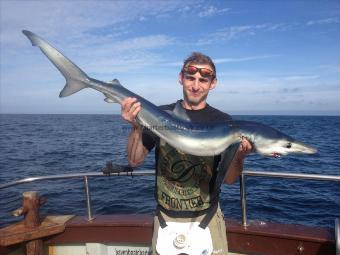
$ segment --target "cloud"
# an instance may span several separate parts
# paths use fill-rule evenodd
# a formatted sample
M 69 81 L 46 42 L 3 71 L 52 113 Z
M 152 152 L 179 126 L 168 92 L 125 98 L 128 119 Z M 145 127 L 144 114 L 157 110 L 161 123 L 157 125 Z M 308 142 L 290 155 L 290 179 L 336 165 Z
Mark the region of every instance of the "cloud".
M 292 30 L 297 29 L 303 29 L 306 25 L 308 26 L 317 25 L 336 24 L 340 23 L 340 17 L 333 17 L 331 18 L 322 19 L 316 20 L 311 20 L 305 23 L 303 22 L 279 23 L 271 23 L 253 24 L 233 26 L 230 26 L 219 29 L 214 32 L 207 35 L 203 38 L 198 40 L 197 45 L 203 45 L 215 43 L 223 41 L 229 41 L 238 39 L 247 36 L 254 36 L 261 33 L 275 32 L 280 31 L 278 32 L 283 32 Z
M 309 114 L 313 112 L 332 112 L 332 114 L 340 114 L 334 109 L 339 109 L 339 104 L 340 88 L 339 84 L 334 84 L 323 81 L 322 84 L 313 83 L 309 83 L 302 85 L 300 81 L 292 84 L 288 84 L 283 80 L 272 82 L 265 77 L 253 79 L 246 77 L 235 79 L 223 79 L 218 85 L 216 89 L 212 91 L 209 99 L 211 104 L 230 113 L 236 110 L 240 113 L 247 114 L 253 111 L 259 113 L 265 110 L 267 115 L 269 111 L 279 113 L 284 110 L 287 113 L 291 113 L 303 111 Z
M 226 8 L 218 7 L 208 4 L 203 1 L 184 1 L 186 2 L 181 2 L 183 3 L 181 7 L 177 8 L 176 12 L 182 16 L 182 17 L 186 17 L 191 16 L 197 18 L 197 17 L 202 18 L 215 17 L 223 14 L 229 11 L 230 9 L 231 8 Z
M 87 61 L 86 66 L 86 70 L 88 70 L 92 73 L 98 74 L 102 74 L 107 75 L 105 74 L 120 73 L 125 73 L 132 70 L 136 71 L 136 70 L 144 68 L 148 66 L 154 66 L 162 61 L 161 57 L 151 52 L 143 51 L 133 51 L 135 52 L 130 52 L 126 54 L 114 54 L 109 57 L 104 57 L 96 58 L 95 62 L 89 58 L 84 61 Z
M 306 25 L 310 26 L 313 25 L 323 25 L 332 24 L 336 24 L 340 23 L 340 18 L 338 17 L 334 17 L 330 18 L 315 20 L 311 20 L 306 23 Z
M 214 59 L 214 62 L 217 64 L 227 63 L 236 62 L 244 62 L 257 60 L 262 59 L 264 59 L 276 57 L 281 55 L 262 55 L 260 56 L 252 56 L 248 57 L 234 58 L 226 58 Z
M 103 28 L 112 34 L 112 31 L 119 27 L 124 23 L 131 21 L 140 22 L 141 19 L 146 19 L 151 16 L 156 15 L 166 14 L 177 9 L 181 5 L 180 1 L 163 1 L 155 3 L 154 1 L 126 1 L 45 1 L 1 1 L 1 44 L 22 46 L 25 42 L 20 31 L 23 29 L 31 30 L 39 34 L 42 34 L 51 39 L 56 38 L 61 41 L 73 40 L 75 38 L 81 39 L 85 36 L 89 37 L 89 31 L 94 32 L 96 37 L 100 37 L 101 34 L 105 34 Z M 95 33 L 96 29 L 100 30 L 102 33 Z M 133 6 L 138 6 L 138 8 L 133 8 Z M 67 23 L 67 29 L 64 28 Z
M 340 65 L 320 65 L 319 68 L 327 72 L 334 73 L 340 73 Z
M 202 39 L 198 40 L 197 44 L 200 45 L 211 44 L 215 42 L 228 41 L 232 40 L 237 39 L 244 36 L 253 36 L 258 33 L 276 31 L 284 31 L 291 28 L 293 25 L 286 24 L 282 23 L 273 24 L 269 23 L 263 23 L 265 24 L 249 25 L 245 25 L 225 27 L 217 30 L 217 31 L 210 34 L 206 36 Z
M 122 51 L 138 50 L 143 49 L 153 49 L 162 47 L 167 46 L 173 43 L 174 40 L 175 39 L 165 35 L 152 35 L 148 36 L 132 38 L 130 39 L 117 42 L 114 43 L 114 50 L 121 52 Z
M 220 64 L 238 62 L 245 62 L 258 60 L 263 59 L 271 58 L 280 56 L 281 55 L 274 54 L 272 55 L 263 55 L 255 56 L 232 58 L 222 58 L 212 59 L 215 64 Z M 164 66 L 168 66 L 181 67 L 183 64 L 183 62 L 171 62 L 169 63 L 163 63 Z
M 155 50 L 159 49 L 163 49 L 173 44 L 175 40 L 174 38 L 164 35 L 150 35 L 148 36 L 136 37 L 123 40 L 114 40 L 102 42 L 100 46 L 96 45 L 82 45 L 76 48 L 76 50 L 72 53 L 83 52 L 79 59 L 86 63 L 86 68 L 92 72 L 106 74 L 104 73 L 123 72 L 127 72 L 127 71 L 140 69 L 147 66 L 154 65 L 162 62 L 162 53 L 156 53 Z M 95 56 L 95 61 L 93 61 L 93 56 Z
M 291 81 L 304 80 L 317 79 L 321 76 L 317 75 L 293 75 L 295 76 L 291 76 L 283 77 L 284 80 Z
M 20 52 L 21 57 L 36 53 L 36 49 L 30 49 L 28 39 L 20 32 L 24 28 L 31 30 L 45 39 L 71 59 L 86 71 L 96 73 L 124 72 L 139 69 L 159 62 L 163 53 L 157 50 L 167 47 L 175 42 L 175 38 L 161 34 L 150 34 L 143 36 L 133 36 L 130 30 L 131 21 L 139 22 L 154 14 L 165 14 L 171 11 L 176 11 L 176 7 L 180 5 L 178 1 L 169 3 L 162 2 L 156 5 L 152 2 L 115 2 L 75 1 L 3 1 L 1 5 L 1 18 L 2 25 L 0 41 L 3 61 L 1 67 L 2 77 L 10 73 L 20 74 L 19 68 L 6 73 L 2 73 L 6 67 L 12 65 L 13 59 L 20 57 L 17 52 Z M 138 4 L 138 8 L 130 8 L 134 4 Z M 5 79 L 1 79 L 2 86 Z M 64 28 L 67 23 L 67 29 Z
M 210 7 L 205 7 L 205 10 L 198 13 L 198 16 L 202 18 L 205 17 L 210 17 L 215 15 L 219 15 L 227 12 L 231 9 L 227 8 L 219 9 L 219 8 L 212 6 L 208 6 Z
M 89 40 L 85 42 L 74 41 L 71 45 L 64 46 L 76 52 L 81 51 L 84 55 L 100 57 L 109 58 L 107 57 L 123 54 L 130 54 L 139 51 L 146 51 L 163 48 L 173 44 L 175 42 L 175 38 L 166 35 L 158 34 L 150 35 L 136 37 L 132 37 L 124 39 L 116 39 L 108 37 L 107 38 L 103 37 L 97 41 Z
M 283 88 L 281 91 L 284 93 L 298 93 L 302 91 L 302 89 L 297 87 L 293 87 L 295 88 Z

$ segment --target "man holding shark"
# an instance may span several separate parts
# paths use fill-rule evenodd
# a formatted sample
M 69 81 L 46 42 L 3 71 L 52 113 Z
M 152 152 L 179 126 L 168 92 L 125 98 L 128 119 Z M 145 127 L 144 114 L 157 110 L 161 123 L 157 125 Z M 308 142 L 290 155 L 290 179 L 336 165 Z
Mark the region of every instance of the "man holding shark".
M 274 128 L 260 123 L 249 121 L 230 121 L 230 116 L 211 107 L 206 102 L 209 91 L 216 87 L 216 69 L 210 58 L 199 53 L 194 53 L 185 61 L 179 76 L 179 81 L 183 88 L 184 99 L 173 104 L 160 107 L 156 106 L 149 101 L 127 89 L 116 79 L 109 82 L 104 82 L 90 77 L 70 60 L 42 38 L 28 30 L 22 30 L 34 46 L 37 46 L 65 77 L 66 83 L 58 97 L 67 97 L 86 88 L 90 88 L 102 93 L 107 103 L 121 103 L 123 118 L 132 124 L 133 128 L 128 141 L 128 152 L 130 164 L 134 166 L 141 164 L 151 148 L 156 147 L 156 190 L 155 194 L 158 206 L 154 223 L 153 248 L 154 254 L 178 255 L 193 254 L 227 254 L 227 247 L 223 215 L 219 207 L 219 199 L 220 187 L 222 183 L 233 183 L 239 175 L 242 169 L 244 157 L 251 151 L 267 156 L 276 157 L 290 153 L 314 154 L 318 151 L 313 147 L 298 141 Z M 144 130 L 140 126 L 150 128 Z
M 154 231 L 152 245 L 154 254 L 161 253 L 162 248 L 160 244 L 164 240 L 157 240 L 160 235 L 164 235 L 161 231 L 167 228 L 167 222 L 199 222 L 201 227 L 209 229 L 212 243 L 212 254 L 228 254 L 224 218 L 218 204 L 219 187 L 215 188 L 219 161 L 222 156 L 205 156 L 201 157 L 186 154 L 174 148 L 161 139 L 144 129 L 137 123 L 136 118 L 142 107 L 140 102 L 135 97 L 128 97 L 122 101 L 122 117 L 132 125 L 132 130 L 129 136 L 127 147 L 130 166 L 137 166 L 141 164 L 149 152 L 155 147 L 156 159 L 156 198 L 158 206 L 154 223 Z M 177 117 L 195 122 L 205 123 L 227 121 L 231 120 L 230 116 L 210 106 L 207 102 L 208 92 L 216 87 L 217 82 L 215 65 L 209 57 L 200 53 L 195 52 L 185 60 L 179 76 L 179 81 L 183 89 L 183 99 L 174 104 L 162 106 L 160 108 L 171 113 Z M 243 139 L 230 163 L 223 181 L 229 184 L 234 183 L 242 170 L 244 158 L 253 149 L 247 139 Z

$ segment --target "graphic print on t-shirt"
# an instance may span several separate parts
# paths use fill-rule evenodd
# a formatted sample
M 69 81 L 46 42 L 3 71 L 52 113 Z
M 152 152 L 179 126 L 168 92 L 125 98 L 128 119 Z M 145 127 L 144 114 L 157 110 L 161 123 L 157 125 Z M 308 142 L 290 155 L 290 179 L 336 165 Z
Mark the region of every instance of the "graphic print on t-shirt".
M 214 157 L 200 157 L 182 153 L 169 145 L 161 139 L 159 147 L 158 173 L 157 180 L 157 190 L 158 202 L 163 208 L 174 211 L 198 211 L 206 209 L 210 206 L 210 193 L 209 186 L 212 176 L 212 172 L 214 161 Z

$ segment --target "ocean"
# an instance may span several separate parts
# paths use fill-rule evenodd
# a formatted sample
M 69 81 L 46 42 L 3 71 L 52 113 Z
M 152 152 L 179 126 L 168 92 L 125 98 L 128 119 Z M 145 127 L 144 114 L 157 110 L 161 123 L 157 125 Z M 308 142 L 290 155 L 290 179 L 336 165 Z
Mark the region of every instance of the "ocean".
M 126 142 L 130 127 L 119 115 L 14 115 L 1 114 L 0 119 L 0 184 L 27 177 L 81 172 L 100 171 L 110 159 L 117 164 L 127 164 Z M 248 219 L 275 222 L 301 224 L 310 226 L 333 227 L 335 217 L 340 218 L 340 182 L 300 180 L 260 177 L 247 177 L 247 205 Z M 318 149 L 318 153 L 314 155 L 288 155 L 281 158 L 270 158 L 255 154 L 249 155 L 245 162 L 245 169 L 250 170 L 332 175 L 340 175 L 340 117 L 336 116 L 232 116 L 236 119 L 251 120 L 272 126 L 297 139 L 312 145 Z M 154 194 L 155 176 L 129 177 L 125 176 L 109 177 L 89 177 L 93 210 L 94 214 L 152 214 L 155 207 Z M 22 205 L 22 191 L 35 190 L 42 196 L 48 198 L 48 202 L 41 208 L 41 215 L 71 214 L 86 215 L 83 179 L 76 179 L 33 182 L 0 190 L 0 228 L 23 218 L 13 218 L 10 213 Z M 221 195 L 221 206 L 226 218 L 241 219 L 239 181 L 231 185 L 223 185 Z M 150 152 L 144 164 L 135 170 L 146 169 L 154 169 L 154 154 Z

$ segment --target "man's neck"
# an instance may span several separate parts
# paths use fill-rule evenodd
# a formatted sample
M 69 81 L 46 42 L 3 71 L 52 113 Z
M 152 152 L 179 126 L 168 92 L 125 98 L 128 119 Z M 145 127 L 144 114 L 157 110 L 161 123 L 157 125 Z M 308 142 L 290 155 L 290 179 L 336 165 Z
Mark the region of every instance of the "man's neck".
M 184 109 L 191 110 L 200 110 L 205 108 L 207 104 L 206 101 L 202 101 L 201 103 L 197 105 L 193 105 L 188 102 L 185 100 L 182 101 L 182 106 Z

